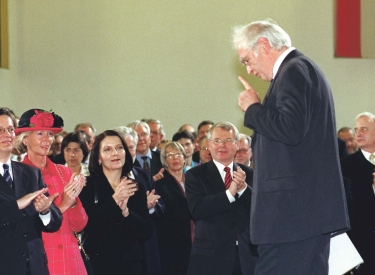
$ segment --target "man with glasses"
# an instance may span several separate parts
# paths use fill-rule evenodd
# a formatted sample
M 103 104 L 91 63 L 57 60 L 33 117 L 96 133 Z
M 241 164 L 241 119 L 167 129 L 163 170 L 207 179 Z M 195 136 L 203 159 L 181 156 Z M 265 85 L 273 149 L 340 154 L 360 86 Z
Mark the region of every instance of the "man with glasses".
M 251 166 L 252 151 L 251 148 L 251 137 L 247 135 L 241 133 L 239 136 L 240 136 L 240 141 L 239 139 L 238 146 L 239 148 L 235 156 L 235 162 L 240 163 L 246 166 Z
M 165 134 L 165 130 L 164 132 L 163 126 L 159 120 L 153 119 L 143 119 L 142 121 L 146 122 L 149 126 L 150 130 L 150 142 L 149 146 L 150 150 L 160 152 L 157 146 L 160 142 L 160 141 L 164 139 L 166 135 Z
M 255 275 L 328 274 L 328 262 L 331 233 L 348 230 L 349 220 L 338 154 L 334 103 L 330 87 L 323 73 L 315 63 L 291 46 L 291 39 L 285 31 L 271 20 L 253 22 L 246 26 L 241 26 L 234 29 L 233 42 L 242 63 L 246 68 L 248 74 L 259 77 L 263 80 L 271 83 L 262 104 L 256 90 L 242 77 L 238 77 L 246 89 L 238 97 L 238 103 L 245 114 L 244 125 L 254 131 L 252 147 L 254 158 L 254 181 L 250 229 L 252 243 L 258 244 L 259 257 L 256 267 Z
M 256 254 L 256 248 L 250 243 L 249 225 L 252 177 L 253 173 L 252 169 L 248 167 L 233 161 L 238 148 L 239 134 L 237 128 L 229 122 L 220 122 L 213 125 L 208 132 L 208 147 L 213 160 L 190 169 L 186 174 L 186 193 L 189 209 L 195 221 L 195 237 L 193 242 L 188 271 L 188 275 L 242 275 L 253 274 L 255 268 Z

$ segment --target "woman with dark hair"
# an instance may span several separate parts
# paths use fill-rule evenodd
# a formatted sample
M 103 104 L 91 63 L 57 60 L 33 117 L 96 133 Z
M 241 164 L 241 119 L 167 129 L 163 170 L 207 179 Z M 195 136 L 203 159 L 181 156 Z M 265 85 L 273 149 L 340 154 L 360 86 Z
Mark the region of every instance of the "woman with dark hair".
M 146 265 L 140 242 L 148 238 L 151 234 L 151 220 L 148 213 L 146 191 L 143 185 L 139 185 L 129 176 L 133 166 L 132 157 L 124 140 L 118 132 L 111 130 L 107 130 L 97 136 L 92 148 L 89 165 L 90 175 L 87 179 L 87 185 L 80 196 L 89 218 L 85 231 L 87 238 L 83 246 L 90 257 L 93 270 L 95 275 L 108 274 L 114 275 L 119 274 L 135 275 L 146 274 Z
M 41 172 L 50 194 L 55 197 L 54 202 L 62 213 L 63 217 L 61 228 L 57 232 L 53 233 L 42 232 L 42 237 L 48 260 L 48 267 L 50 274 L 57 275 L 73 274 L 82 275 L 87 274 L 73 230 L 77 232 L 82 231 L 87 222 L 87 215 L 78 197 L 85 183 L 85 177 L 72 173 L 70 169 L 62 165 L 55 165 L 47 156 L 53 142 L 55 135 L 63 130 L 63 121 L 61 117 L 52 112 L 45 111 L 41 109 L 31 109 L 22 114 L 18 126 L 15 130 L 17 137 L 16 144 L 21 153 L 28 152 L 22 163 L 38 168 Z
M 89 176 L 90 174 L 88 169 L 88 165 L 86 163 L 82 163 L 87 157 L 89 152 L 86 141 L 83 135 L 80 131 L 76 131 L 66 135 L 62 141 L 61 148 L 64 158 L 66 163 L 65 166 L 69 167 L 72 171 L 78 174 L 82 174 L 85 176 Z
M 186 275 L 191 249 L 194 226 L 191 215 L 189 211 L 185 191 L 185 179 L 183 171 L 186 158 L 186 154 L 184 149 L 180 143 L 176 142 L 169 142 L 161 149 L 161 161 L 165 169 L 163 178 L 154 183 L 159 193 L 165 204 L 165 210 L 164 217 L 156 221 L 157 235 L 159 243 L 160 255 L 163 275 Z

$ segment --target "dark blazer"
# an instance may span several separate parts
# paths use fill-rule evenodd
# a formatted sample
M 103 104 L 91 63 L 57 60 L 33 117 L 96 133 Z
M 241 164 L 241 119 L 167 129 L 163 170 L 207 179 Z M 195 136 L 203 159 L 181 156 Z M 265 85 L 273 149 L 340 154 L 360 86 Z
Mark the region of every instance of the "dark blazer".
M 145 248 L 145 252 L 147 265 L 148 275 L 157 275 L 161 274 L 161 267 L 158 242 L 155 225 L 154 226 L 154 221 L 158 220 L 164 216 L 165 205 L 161 197 L 154 208 L 155 211 L 150 215 L 153 222 L 151 235 L 143 244 Z M 133 173 L 138 184 L 142 184 L 146 190 L 150 192 L 155 189 L 156 190 L 154 181 L 153 181 L 151 173 L 142 168 L 133 166 Z
M 84 248 L 90 257 L 93 270 L 96 275 L 107 274 L 145 274 L 146 270 L 145 258 L 140 242 L 150 237 L 152 223 L 148 212 L 146 194 L 146 190 L 142 184 L 138 185 L 139 189 L 133 196 L 129 198 L 128 207 L 130 213 L 128 217 L 123 217 L 120 209 L 112 197 L 114 192 L 107 179 L 104 175 L 100 176 L 94 176 L 87 177 L 87 184 L 80 194 L 80 198 L 83 205 L 89 218 L 88 224 L 84 230 L 87 238 L 84 244 Z M 98 200 L 95 204 L 95 186 L 97 186 L 97 196 Z
M 250 217 L 251 189 L 253 174 L 252 169 L 243 165 L 235 163 L 232 165 L 235 172 L 239 165 L 246 174 L 246 181 L 248 186 L 242 195 L 232 203 L 229 202 L 223 180 L 213 160 L 193 168 L 186 173 L 186 192 L 189 208 L 196 223 L 196 231 L 191 253 L 188 274 L 195 275 L 231 275 L 233 266 L 235 262 L 236 244 L 236 239 L 238 242 L 238 250 L 242 272 L 247 275 L 254 274 L 256 255 L 256 247 L 251 244 L 249 231 Z
M 151 172 L 152 176 L 153 176 L 159 172 L 161 168 L 163 168 L 160 158 L 160 154 L 161 153 L 150 150 L 151 152 L 152 157 L 150 160 L 151 168 Z M 138 167 L 142 167 L 141 166 L 137 159 L 135 159 L 134 164 L 134 166 Z
M 41 237 L 41 232 L 55 232 L 60 228 L 62 220 L 62 215 L 59 209 L 52 203 L 50 207 L 51 219 L 49 224 L 46 227 L 42 222 L 32 203 L 23 210 L 19 210 L 16 200 L 28 194 L 46 187 L 39 169 L 17 162 L 12 161 L 13 183 L 14 192 L 9 186 L 1 175 L 0 178 L 0 275 L 22 275 L 26 274 L 27 265 L 29 265 L 31 274 L 40 275 L 49 274 L 47 264 L 47 260 Z
M 341 161 L 342 172 L 344 177 L 350 179 L 351 187 L 355 210 L 351 223 L 352 227 L 348 234 L 356 247 L 358 251 L 364 260 L 363 268 L 369 271 L 363 274 L 375 274 L 375 262 L 374 260 L 375 254 L 375 195 L 372 186 L 373 181 L 374 165 L 369 162 L 363 155 L 361 150 L 344 158 Z
M 156 221 L 155 222 L 159 244 L 161 262 L 162 266 L 162 274 L 186 274 L 191 248 L 191 217 L 184 192 L 174 177 L 165 169 L 163 178 L 155 182 L 156 187 L 160 196 L 162 197 L 166 207 L 164 217 Z
M 255 244 L 264 244 L 290 242 L 302 240 L 340 230 L 345 230 L 349 227 L 349 223 L 338 153 L 334 106 L 331 91 L 328 83 L 320 69 L 309 59 L 297 50 L 293 50 L 284 59 L 275 77 L 271 83 L 263 103 L 252 104 L 245 112 L 245 126 L 254 130 L 254 135 L 252 143 L 254 162 L 254 180 L 250 227 L 251 239 Z

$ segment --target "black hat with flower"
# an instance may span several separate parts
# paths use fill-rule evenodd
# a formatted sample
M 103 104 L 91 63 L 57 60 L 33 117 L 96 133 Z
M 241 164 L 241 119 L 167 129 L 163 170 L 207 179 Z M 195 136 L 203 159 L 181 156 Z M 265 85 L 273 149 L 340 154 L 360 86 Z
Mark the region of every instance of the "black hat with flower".
M 63 130 L 64 123 L 62 118 L 53 112 L 46 111 L 41 109 L 30 109 L 22 114 L 18 124 L 18 128 L 14 130 L 17 135 L 22 132 L 28 131 L 41 130 L 53 131 L 55 135 Z

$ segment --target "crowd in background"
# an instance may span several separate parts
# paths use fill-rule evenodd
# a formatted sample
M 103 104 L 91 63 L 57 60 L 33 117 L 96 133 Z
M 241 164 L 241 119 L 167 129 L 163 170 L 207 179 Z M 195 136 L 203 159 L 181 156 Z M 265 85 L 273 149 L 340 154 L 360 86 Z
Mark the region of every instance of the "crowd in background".
M 67 274 L 65 270 L 74 270 L 75 274 L 87 274 L 85 269 L 74 232 L 84 232 L 84 248 L 91 258 L 91 265 L 98 274 L 186 274 L 195 232 L 195 222 L 187 203 L 185 187 L 185 175 L 187 171 L 204 163 L 212 161 L 211 150 L 207 135 L 214 122 L 206 120 L 201 122 L 196 131 L 192 125 L 184 123 L 168 141 L 162 123 L 157 119 L 144 119 L 98 134 L 91 123 L 79 123 L 72 132 L 63 131 L 62 119 L 57 115 L 52 113 L 53 119 L 61 124 L 46 128 L 29 127 L 31 117 L 45 112 L 39 109 L 31 109 L 15 122 L 20 126 L 13 131 L 18 134 L 11 156 L 11 159 L 40 169 L 49 193 L 62 213 L 62 224 L 56 233 L 45 232 L 41 233 L 48 262 L 48 268 L 51 274 Z M 375 219 L 371 218 L 375 211 L 375 200 L 362 185 L 362 181 L 374 182 L 372 177 L 362 179 L 363 173 L 359 170 L 368 169 L 373 171 L 373 165 L 357 164 L 362 155 L 361 150 L 375 146 L 375 116 L 369 113 L 362 113 L 357 118 L 355 128 L 343 127 L 338 132 L 338 144 L 345 144 L 342 157 L 343 173 L 345 177 L 347 198 L 352 229 L 349 234 L 357 248 L 365 259 L 374 255 L 375 243 L 370 241 L 372 236 L 367 236 L 375 224 Z M 253 166 L 250 135 L 238 134 L 238 148 L 234 156 L 234 161 L 249 167 Z M 112 159 L 124 150 L 124 161 Z M 7 135 L 6 129 L 0 135 Z M 132 217 L 128 220 L 122 218 Z

